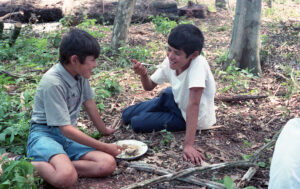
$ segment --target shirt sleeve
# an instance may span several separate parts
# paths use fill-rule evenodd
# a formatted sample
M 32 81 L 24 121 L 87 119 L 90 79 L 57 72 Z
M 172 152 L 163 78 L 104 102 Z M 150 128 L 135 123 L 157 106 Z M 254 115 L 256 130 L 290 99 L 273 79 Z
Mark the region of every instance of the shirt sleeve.
M 201 87 L 205 88 L 206 86 L 207 70 L 207 66 L 208 64 L 205 58 L 201 56 L 198 56 L 196 59 L 195 58 L 191 64 L 191 68 L 189 74 L 189 88 L 197 87 Z
M 47 123 L 47 125 L 52 126 L 59 126 L 72 124 L 71 123 L 69 112 L 66 101 L 66 95 L 64 90 L 62 86 L 58 85 L 53 85 L 44 89 L 44 95 L 43 93 L 44 99 L 44 105 Z
M 156 71 L 152 74 L 150 78 L 153 82 L 157 84 L 161 84 L 165 82 L 169 82 L 168 74 L 169 64 L 168 58 L 165 58 L 163 62 Z

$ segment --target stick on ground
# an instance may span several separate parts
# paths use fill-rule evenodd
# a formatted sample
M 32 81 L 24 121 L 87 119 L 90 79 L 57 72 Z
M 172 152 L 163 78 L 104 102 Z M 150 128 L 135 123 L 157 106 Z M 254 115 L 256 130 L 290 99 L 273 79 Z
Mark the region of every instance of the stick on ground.
M 168 181 L 176 179 L 182 177 L 186 177 L 196 172 L 202 172 L 215 170 L 223 168 L 242 167 L 247 167 L 254 166 L 254 164 L 248 161 L 237 161 L 233 162 L 230 162 L 215 164 L 209 166 L 201 167 L 194 167 L 182 170 L 178 172 L 172 173 L 154 178 L 142 181 L 143 182 L 135 183 L 134 184 L 127 186 L 121 188 L 123 189 L 131 189 L 154 184 L 159 183 L 164 181 Z

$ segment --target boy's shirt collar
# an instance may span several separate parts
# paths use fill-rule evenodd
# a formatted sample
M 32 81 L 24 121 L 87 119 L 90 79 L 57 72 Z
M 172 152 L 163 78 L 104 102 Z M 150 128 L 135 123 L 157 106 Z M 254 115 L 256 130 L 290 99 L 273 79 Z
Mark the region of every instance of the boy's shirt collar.
M 77 75 L 76 78 L 78 79 L 76 79 L 65 69 L 61 63 L 58 63 L 58 67 L 57 65 L 58 71 L 61 75 L 63 79 L 67 82 L 70 87 L 75 87 L 73 86 L 77 85 L 78 80 L 81 78 L 80 75 Z

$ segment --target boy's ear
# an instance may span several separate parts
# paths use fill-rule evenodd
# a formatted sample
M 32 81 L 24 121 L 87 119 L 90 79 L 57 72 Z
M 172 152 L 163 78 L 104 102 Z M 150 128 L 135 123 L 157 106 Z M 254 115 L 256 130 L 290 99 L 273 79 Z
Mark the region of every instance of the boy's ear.
M 191 55 L 190 53 L 190 57 L 193 59 L 197 57 L 199 55 L 199 51 L 194 51 Z
M 77 64 L 75 63 L 79 62 L 78 56 L 76 55 L 72 55 L 70 58 L 70 64 Z

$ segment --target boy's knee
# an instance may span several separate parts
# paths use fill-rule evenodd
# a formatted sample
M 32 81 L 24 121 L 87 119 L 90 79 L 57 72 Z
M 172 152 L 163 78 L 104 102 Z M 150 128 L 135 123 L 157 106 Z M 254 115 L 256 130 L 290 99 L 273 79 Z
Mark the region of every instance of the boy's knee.
M 71 170 L 67 171 L 68 170 L 56 174 L 56 180 L 54 184 L 57 187 L 63 187 L 63 188 L 72 186 L 73 185 L 77 182 L 78 176 L 76 171 L 75 170 Z
M 141 122 L 140 124 L 140 119 L 136 116 L 132 118 L 131 123 L 132 130 L 136 133 L 139 133 L 143 131 L 142 127 L 143 129 L 143 126 Z
M 124 125 L 128 125 L 130 122 L 130 112 L 132 112 L 128 109 L 131 107 L 128 107 L 122 110 L 122 121 Z
M 166 88 L 166 89 L 162 91 L 161 95 L 168 95 L 166 96 L 172 95 L 173 97 L 172 88 L 173 87 L 170 87 Z
M 117 167 L 116 162 L 114 157 L 110 155 L 109 155 L 102 161 L 106 161 L 105 162 L 104 164 L 100 164 L 94 169 L 97 169 L 98 173 L 96 174 L 100 176 L 99 177 L 109 176 L 110 175 L 115 171 L 116 167 Z

